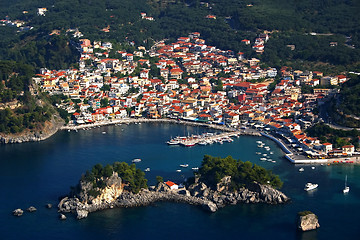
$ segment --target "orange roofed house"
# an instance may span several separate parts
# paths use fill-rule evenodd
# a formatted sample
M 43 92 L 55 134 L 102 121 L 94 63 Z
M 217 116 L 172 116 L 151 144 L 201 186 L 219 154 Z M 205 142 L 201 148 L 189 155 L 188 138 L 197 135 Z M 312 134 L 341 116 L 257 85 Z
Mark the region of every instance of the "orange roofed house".
M 164 183 L 166 184 L 166 185 L 170 187 L 171 190 L 175 190 L 178 189 L 178 185 L 171 181 L 168 181 Z

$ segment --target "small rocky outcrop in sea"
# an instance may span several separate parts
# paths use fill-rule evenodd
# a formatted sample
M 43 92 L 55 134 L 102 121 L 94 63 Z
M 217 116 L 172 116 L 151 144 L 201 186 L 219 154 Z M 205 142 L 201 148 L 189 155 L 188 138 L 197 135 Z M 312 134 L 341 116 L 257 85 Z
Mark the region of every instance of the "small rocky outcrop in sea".
M 28 213 L 29 212 L 34 212 L 38 210 L 33 206 L 29 206 L 31 207 L 27 208 Z
M 64 214 L 60 214 L 59 217 L 60 220 L 66 220 L 67 218 Z
M 24 212 L 22 209 L 18 208 L 19 209 L 15 209 L 13 212 L 13 215 L 16 216 L 22 216 Z
M 122 207 L 126 208 L 130 207 L 145 206 L 158 201 L 166 201 L 181 202 L 201 206 L 205 209 L 211 212 L 215 212 L 220 208 L 230 204 L 233 205 L 239 203 L 259 203 L 280 204 L 289 201 L 289 198 L 284 194 L 268 185 L 263 185 L 256 183 L 251 184 L 248 188 L 241 188 L 236 191 L 230 191 L 231 177 L 225 177 L 217 184 L 216 189 L 212 189 L 205 184 L 197 181 L 187 188 L 185 187 L 175 190 L 171 190 L 169 186 L 164 183 L 160 183 L 148 189 L 143 189 L 137 194 L 123 190 L 120 177 L 115 174 L 106 180 L 107 185 L 102 191 L 98 197 L 94 198 L 89 195 L 91 187 L 86 183 L 80 184 L 81 188 L 81 192 L 76 197 L 70 198 L 67 197 L 61 200 L 58 206 L 60 212 L 71 212 L 75 213 L 78 219 L 86 218 L 88 213 L 104 209 L 116 207 Z
M 298 212 L 298 229 L 302 231 L 305 231 L 314 230 L 320 227 L 318 220 L 318 217 L 313 213 L 309 211 Z

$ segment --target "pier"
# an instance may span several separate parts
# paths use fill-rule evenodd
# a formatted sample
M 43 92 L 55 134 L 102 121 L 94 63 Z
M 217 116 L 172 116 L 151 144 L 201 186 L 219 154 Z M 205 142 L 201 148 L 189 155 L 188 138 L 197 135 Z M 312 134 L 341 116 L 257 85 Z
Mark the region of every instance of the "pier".
M 187 147 L 191 147 L 197 145 L 206 145 L 216 143 L 224 144 L 222 143 L 227 142 L 233 142 L 233 138 L 232 140 L 231 137 L 239 137 L 240 133 L 240 132 L 235 131 L 233 132 L 225 132 L 217 134 L 215 133 L 204 133 L 200 135 L 195 135 L 179 137 L 174 137 L 176 138 L 171 139 L 166 143 L 169 145 L 181 145 Z

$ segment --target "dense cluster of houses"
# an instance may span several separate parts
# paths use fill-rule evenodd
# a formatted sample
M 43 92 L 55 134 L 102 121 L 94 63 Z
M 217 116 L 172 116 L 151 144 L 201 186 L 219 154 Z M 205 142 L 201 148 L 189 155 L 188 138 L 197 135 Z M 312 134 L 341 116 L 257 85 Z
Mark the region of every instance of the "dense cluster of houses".
M 117 51 L 117 58 L 109 58 L 110 52 L 114 51 L 111 43 L 81 39 L 80 44 L 81 57 L 79 61 L 79 69 L 70 69 L 55 71 L 44 69 L 34 79 L 43 90 L 51 94 L 64 94 L 74 101 L 65 101 L 58 106 L 72 114 L 74 124 L 92 123 L 98 121 L 131 117 L 162 118 L 171 118 L 225 125 L 236 128 L 244 127 L 249 124 L 269 128 L 280 133 L 286 133 L 286 137 L 312 148 L 319 146 L 319 141 L 306 136 L 303 130 L 312 125 L 318 118 L 312 111 L 314 107 L 323 102 L 329 95 L 334 94 L 334 90 L 319 88 L 311 94 L 301 94 L 301 86 L 305 84 L 311 86 L 333 84 L 338 84 L 347 80 L 345 76 L 324 76 L 319 72 L 305 72 L 285 67 L 280 69 L 260 67 L 260 59 L 246 59 L 243 53 L 221 50 L 206 44 L 197 31 L 186 37 L 179 37 L 175 43 L 158 42 L 150 51 L 141 46 L 135 52 Z M 282 79 L 275 84 L 274 77 Z M 272 86 L 271 92 L 268 86 Z

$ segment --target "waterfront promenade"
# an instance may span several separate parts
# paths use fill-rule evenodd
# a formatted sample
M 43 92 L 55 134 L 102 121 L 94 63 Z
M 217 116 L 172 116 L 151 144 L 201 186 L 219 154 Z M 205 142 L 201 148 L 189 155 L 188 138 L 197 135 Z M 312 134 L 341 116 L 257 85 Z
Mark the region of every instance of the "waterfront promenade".
M 360 164 L 360 156 L 350 156 L 334 158 L 309 158 L 303 154 L 294 152 L 295 151 L 291 150 L 291 147 L 286 144 L 281 140 L 271 135 L 263 133 L 261 133 L 261 135 L 270 139 L 277 143 L 282 149 L 286 154 L 285 157 L 288 160 L 292 163 L 297 164 Z
M 222 125 L 203 123 L 187 121 L 182 120 L 168 119 L 167 118 L 161 119 L 157 119 L 135 118 L 123 118 L 125 119 L 110 120 L 94 122 L 94 123 L 75 125 L 71 124 L 60 128 L 62 130 L 73 130 L 73 131 L 82 129 L 86 129 L 104 126 L 111 125 L 123 124 L 140 123 L 161 123 L 182 124 L 192 126 L 197 126 L 209 128 L 223 131 L 228 132 L 235 132 L 240 135 L 262 136 L 257 130 L 252 129 L 248 129 L 239 131 L 238 129 L 233 128 Z

